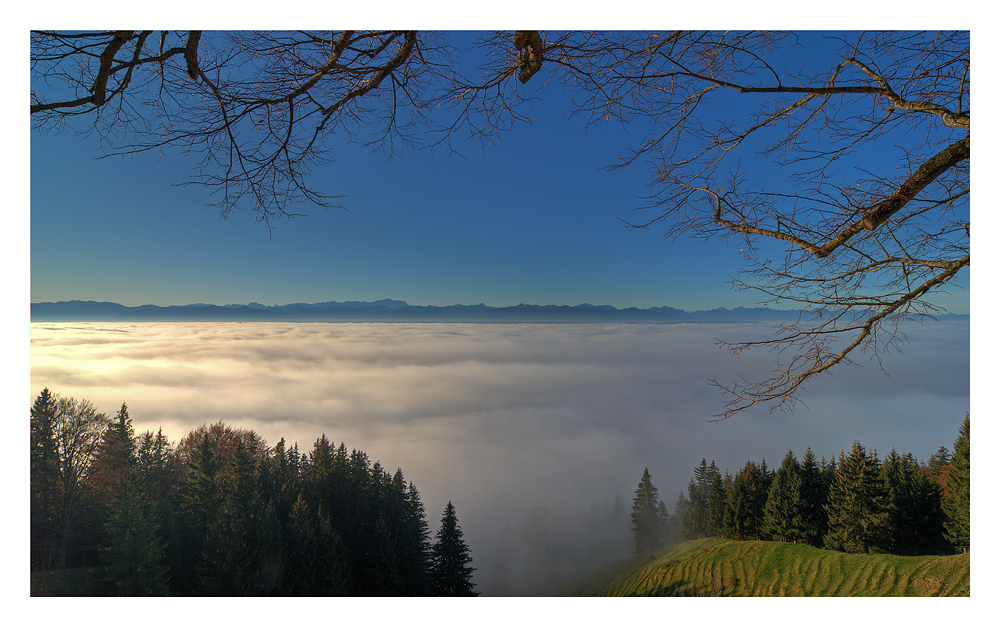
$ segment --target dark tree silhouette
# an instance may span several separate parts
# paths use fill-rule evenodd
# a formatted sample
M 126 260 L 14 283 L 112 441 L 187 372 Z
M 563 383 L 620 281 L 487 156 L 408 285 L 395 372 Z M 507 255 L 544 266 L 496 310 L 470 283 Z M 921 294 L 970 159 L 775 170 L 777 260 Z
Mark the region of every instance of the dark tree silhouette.
M 472 560 L 469 548 L 462 538 L 462 530 L 458 523 L 455 508 L 450 500 L 444 511 L 440 528 L 436 536 L 437 540 L 431 550 L 430 585 L 431 594 L 435 596 L 478 596 L 474 589 L 475 585 L 472 581 L 472 574 L 475 569 L 469 566 Z

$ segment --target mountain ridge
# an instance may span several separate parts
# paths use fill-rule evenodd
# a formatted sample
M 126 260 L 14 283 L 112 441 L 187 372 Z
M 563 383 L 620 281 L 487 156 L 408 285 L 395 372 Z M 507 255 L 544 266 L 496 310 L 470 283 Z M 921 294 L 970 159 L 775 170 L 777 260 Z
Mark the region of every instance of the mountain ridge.
M 149 304 L 131 307 L 112 302 L 83 301 L 79 300 L 31 303 L 31 322 L 194 321 L 277 321 L 300 322 L 314 321 L 347 322 L 507 322 L 512 323 L 535 322 L 643 322 L 647 323 L 718 322 L 768 322 L 794 320 L 805 314 L 795 310 L 780 310 L 761 307 L 717 308 L 690 312 L 666 306 L 644 308 L 630 307 L 621 309 L 608 305 L 542 305 L 524 304 L 502 307 L 492 307 L 481 303 L 474 305 L 411 305 L 402 300 L 383 299 L 376 301 L 329 301 L 318 303 L 294 303 L 282 305 L 263 305 L 259 303 L 215 305 L 203 303 L 161 306 Z M 953 320 L 969 320 L 969 314 L 942 314 L 939 318 Z

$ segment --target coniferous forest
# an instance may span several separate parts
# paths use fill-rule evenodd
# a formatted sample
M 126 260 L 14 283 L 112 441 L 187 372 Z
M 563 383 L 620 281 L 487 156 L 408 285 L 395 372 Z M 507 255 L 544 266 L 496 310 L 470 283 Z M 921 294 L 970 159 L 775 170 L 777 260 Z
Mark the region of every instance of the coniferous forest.
M 816 547 L 852 553 L 889 553 L 901 555 L 926 555 L 968 552 L 970 544 L 969 416 L 965 416 L 951 452 L 943 445 L 924 464 L 910 453 L 901 455 L 893 450 L 880 459 L 876 451 L 869 452 L 857 441 L 850 451 L 830 460 L 818 459 L 809 447 L 800 461 L 790 450 L 775 471 L 765 462 L 748 461 L 734 476 L 721 473 L 715 462 L 701 461 L 685 491 L 679 494 L 671 514 L 659 497 L 647 468 L 636 489 L 632 512 L 634 549 L 636 555 L 672 543 L 707 537 L 718 537 L 735 540 L 769 540 L 807 544 Z
M 44 389 L 31 407 L 30 494 L 31 571 L 89 568 L 95 573 L 100 593 L 116 595 L 243 596 L 249 595 L 476 596 L 471 551 L 464 541 L 455 506 L 448 502 L 433 541 L 419 491 L 398 469 L 392 474 L 362 451 L 332 444 L 323 434 L 307 454 L 281 440 L 271 448 L 256 432 L 219 423 L 196 428 L 174 444 L 161 431 L 135 434 L 126 404 L 110 419 L 86 401 L 60 397 Z M 636 490 L 631 515 L 634 552 L 643 553 L 671 544 L 705 537 L 802 543 L 836 551 L 926 555 L 966 552 L 970 546 L 969 416 L 965 416 L 951 450 L 942 445 L 926 462 L 892 450 L 882 458 L 859 443 L 827 461 L 808 448 L 800 461 L 790 450 L 776 469 L 750 460 L 734 476 L 703 459 L 669 513 L 646 468 Z
M 418 489 L 398 469 L 392 474 L 362 451 L 332 444 L 323 434 L 307 454 L 281 440 L 272 448 L 255 432 L 218 423 L 194 429 L 174 445 L 160 431 L 135 434 L 125 403 L 113 418 L 97 412 L 89 401 L 62 398 L 43 389 L 31 409 L 30 501 L 31 571 L 91 567 L 97 570 L 102 592 L 114 595 L 186 595 L 233 596 L 253 595 L 356 596 L 413 595 L 475 595 L 471 551 L 464 541 L 454 505 L 449 502 L 433 543 Z

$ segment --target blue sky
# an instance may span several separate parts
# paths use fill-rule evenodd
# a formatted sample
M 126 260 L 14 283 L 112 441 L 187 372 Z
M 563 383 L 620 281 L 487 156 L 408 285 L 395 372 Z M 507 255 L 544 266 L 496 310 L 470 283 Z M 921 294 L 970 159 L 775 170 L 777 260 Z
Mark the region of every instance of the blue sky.
M 693 309 L 754 302 L 727 289 L 726 282 L 738 263 L 738 250 L 691 241 L 665 242 L 656 231 L 630 231 L 615 216 L 631 217 L 648 185 L 648 173 L 640 167 L 626 172 L 602 172 L 634 139 L 612 124 L 589 129 L 560 115 L 566 101 L 554 84 L 531 111 L 536 121 L 503 137 L 504 144 L 485 148 L 473 142 L 457 142 L 465 158 L 442 151 L 411 150 L 390 160 L 358 144 L 336 144 L 332 163 L 316 171 L 313 179 L 327 192 L 341 194 L 344 209 L 305 209 L 310 215 L 279 224 L 270 232 L 246 213 L 235 213 L 223 222 L 208 204 L 206 188 L 174 185 L 192 175 L 192 163 L 180 155 L 145 155 L 97 160 L 100 149 L 92 139 L 32 134 L 32 301 L 82 299 L 116 301 L 127 305 L 250 302 L 276 303 L 397 298 L 416 304 L 577 304 L 583 302 L 621 306 L 669 305 Z
M 529 114 L 536 120 L 502 137 L 503 144 L 486 147 L 459 138 L 455 145 L 465 157 L 415 148 L 390 160 L 360 145 L 334 140 L 330 163 L 316 170 L 310 180 L 325 192 L 342 195 L 343 209 L 306 208 L 307 215 L 268 229 L 247 213 L 233 213 L 224 221 L 210 206 L 206 187 L 176 185 L 192 177 L 194 161 L 174 152 L 99 159 L 101 149 L 95 138 L 31 133 L 31 301 L 104 300 L 127 305 L 260 302 L 265 304 L 394 298 L 417 304 L 610 304 L 618 307 L 666 305 L 688 310 L 757 305 L 759 294 L 734 291 L 728 283 L 739 267 L 739 243 L 688 239 L 664 240 L 657 229 L 629 230 L 618 218 L 641 220 L 652 214 L 636 213 L 650 182 L 645 163 L 624 171 L 603 170 L 643 137 L 643 128 L 626 128 L 610 123 L 589 128 L 563 114 L 568 100 L 555 80 L 541 89 Z M 955 313 L 968 313 L 968 291 L 960 290 L 939 302 Z

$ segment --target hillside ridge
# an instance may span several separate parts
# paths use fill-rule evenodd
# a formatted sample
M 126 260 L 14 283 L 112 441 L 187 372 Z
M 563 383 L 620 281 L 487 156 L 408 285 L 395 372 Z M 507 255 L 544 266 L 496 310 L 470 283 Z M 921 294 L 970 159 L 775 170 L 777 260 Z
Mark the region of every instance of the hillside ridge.
M 617 562 L 580 580 L 564 591 L 567 596 L 899 596 L 970 596 L 970 554 L 936 556 L 901 556 L 885 554 L 850 554 L 814 548 L 805 545 L 768 541 L 739 541 L 714 538 L 704 538 L 674 545 Z

